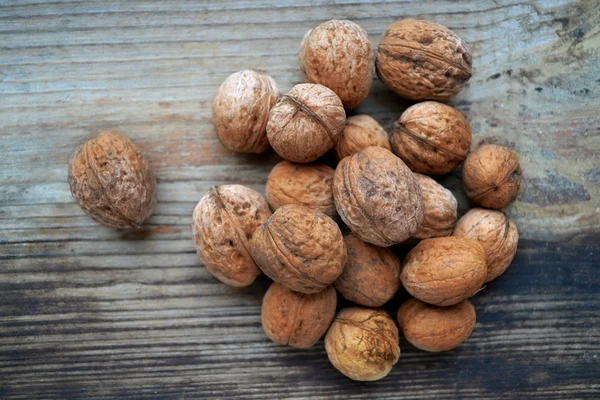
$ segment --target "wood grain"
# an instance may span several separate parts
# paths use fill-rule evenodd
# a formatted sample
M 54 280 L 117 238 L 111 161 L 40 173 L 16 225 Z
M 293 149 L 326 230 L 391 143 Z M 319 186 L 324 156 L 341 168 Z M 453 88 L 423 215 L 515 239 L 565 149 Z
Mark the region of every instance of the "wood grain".
M 592 399 L 600 398 L 600 296 L 598 292 L 600 251 L 600 6 L 596 0 L 396 1 L 215 1 L 26 0 L 0 2 L 0 398 L 28 399 L 131 398 L 281 398 Z M 474 298 L 478 321 L 473 337 L 457 350 L 437 355 L 414 350 L 403 339 L 401 360 L 388 378 L 373 384 L 349 382 L 328 363 L 321 341 L 313 350 L 299 351 L 269 343 L 260 326 L 260 301 L 269 283 L 265 277 L 248 289 L 232 289 L 218 282 L 199 264 L 194 251 L 190 225 L 192 209 L 204 190 L 215 184 L 240 183 L 263 192 L 266 176 L 279 158 L 272 152 L 257 157 L 231 154 L 218 143 L 211 122 L 211 98 L 224 77 L 237 70 L 251 68 L 273 75 L 284 92 L 302 80 L 296 55 L 304 32 L 329 18 L 349 18 L 364 27 L 375 45 L 387 24 L 404 17 L 425 18 L 451 27 L 473 48 L 474 75 L 466 89 L 450 102 L 469 117 L 475 142 L 497 141 L 519 152 L 528 187 L 510 211 L 519 227 L 522 239 L 516 260 L 506 273 Z M 159 201 L 154 215 L 140 231 L 116 231 L 96 225 L 72 200 L 67 183 L 67 161 L 75 148 L 100 130 L 121 130 L 144 150 L 157 172 Z M 355 112 L 371 114 L 387 128 L 410 103 L 401 100 L 376 80 L 369 98 Z M 393 313 L 406 294 L 402 293 L 386 307 Z M 456 175 L 442 179 L 447 186 L 456 186 Z

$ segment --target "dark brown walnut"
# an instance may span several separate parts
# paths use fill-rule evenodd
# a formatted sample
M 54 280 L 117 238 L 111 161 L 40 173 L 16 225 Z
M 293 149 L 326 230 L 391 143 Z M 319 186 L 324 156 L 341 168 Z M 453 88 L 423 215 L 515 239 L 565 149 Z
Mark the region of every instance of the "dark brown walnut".
M 299 56 L 301 67 L 306 81 L 321 84 L 333 90 L 340 98 L 345 108 L 352 109 L 358 106 L 367 96 L 371 86 L 374 69 L 374 53 L 366 32 L 356 23 L 346 20 L 330 20 L 307 32 L 302 41 Z
M 469 123 L 459 111 L 442 103 L 428 101 L 413 105 L 407 109 L 395 123 L 391 135 L 391 143 L 393 151 L 415 172 L 433 175 L 442 175 L 452 171 L 466 158 L 470 147 L 472 138 Z
M 294 86 L 287 94 L 282 96 L 270 112 L 267 128 L 267 137 L 274 150 L 281 156 L 289 161 L 305 163 L 316 160 L 335 146 L 343 130 L 346 116 L 344 108 L 340 99 L 331 89 L 319 84 L 301 84 Z
M 337 166 L 334 177 L 333 193 L 337 211 L 346 225 L 364 241 L 383 247 L 402 242 L 417 232 L 423 219 L 423 201 L 420 187 L 414 175 L 406 165 L 389 151 L 379 147 L 370 147 L 343 159 Z
M 393 320 L 383 310 L 354 307 L 341 310 L 336 316 L 325 338 L 325 348 L 329 359 L 335 368 L 351 379 L 359 381 L 373 381 L 381 379 L 388 375 L 391 369 L 397 362 L 400 356 L 399 337 L 398 330 Z
M 450 236 L 445 237 L 426 239 L 422 241 L 407 254 L 401 274 L 401 281 L 406 290 L 414 297 L 425 302 L 439 306 L 447 306 L 455 304 L 472 296 L 481 289 L 486 277 L 487 271 L 484 251 L 481 245 L 474 240 L 466 238 Z
M 381 147 L 391 151 L 391 147 L 388 134 L 378 122 L 368 115 L 356 115 L 346 119 L 346 124 L 342 134 L 335 148 L 335 154 L 338 161 L 346 157 L 361 151 L 368 147 L 373 146 Z
M 231 151 L 245 153 L 261 153 L 267 150 L 269 145 L 266 135 L 266 127 L 270 110 L 275 104 L 280 94 L 275 81 L 269 76 L 250 70 L 243 70 L 230 75 L 220 86 L 214 98 L 212 108 L 213 120 L 218 138 L 224 147 Z
M 78 148 L 72 156 L 69 164 L 68 177 L 71 193 L 82 209 L 96 221 L 108 226 L 116 228 L 137 228 L 151 215 L 156 203 L 156 180 L 149 163 L 127 137 L 117 132 L 103 132 L 94 139 L 90 140 Z
M 334 170 L 330 167 L 323 164 L 299 164 L 290 162 L 284 160 L 276 165 L 272 170 L 267 179 L 266 188 L 266 200 L 274 211 L 284 205 L 291 204 L 299 204 L 323 213 L 332 218 L 336 217 L 336 213 L 332 189 Z
M 383 33 L 378 49 L 376 64 L 377 73 L 380 79 L 390 88 L 402 97 L 415 101 L 428 100 L 445 101 L 455 95 L 462 90 L 465 83 L 470 79 L 472 72 L 472 59 L 470 51 L 465 42 L 449 29 L 441 25 L 421 20 L 403 20 L 390 24 Z
M 426 239 L 426 238 L 447 236 L 451 235 L 457 220 L 457 210 L 458 204 L 456 199 L 450 191 L 439 184 L 433 179 L 427 176 L 419 174 L 414 174 L 420 186 L 424 204 L 424 216 L 423 221 L 419 229 L 413 236 L 414 239 Z
M 506 271 L 516 254 L 519 236 L 516 225 L 509 219 L 505 213 L 498 211 L 479 208 L 469 210 L 456 224 L 453 235 L 455 236 L 466 237 L 478 241 L 484 249 L 486 255 L 487 271 L 486 282 L 492 281 Z
M 335 315 L 337 297 L 335 289 L 331 286 L 318 293 L 306 294 L 295 292 L 279 284 L 274 282 L 267 291 L 263 299 L 261 317 L 263 329 L 268 337 L 273 341 L 280 344 L 303 349 L 310 348 L 325 334 L 332 322 Z
M 348 258 L 343 272 L 334 284 L 338 292 L 345 298 L 357 304 L 369 307 L 381 307 L 395 295 L 400 286 L 399 276 L 400 272 L 400 262 L 396 254 L 389 249 L 375 246 L 362 241 L 356 234 L 352 233 L 344 237 Z
M 438 352 L 447 351 L 457 347 L 465 341 L 471 334 L 475 326 L 476 320 L 475 309 L 468 300 L 464 300 L 454 305 L 446 307 L 434 306 L 413 298 L 403 303 L 398 310 L 397 317 L 398 324 L 408 342 L 419 349 L 431 352 Z
M 342 235 L 336 223 L 326 215 L 312 210 L 304 206 L 292 204 L 279 207 L 268 220 L 255 231 L 251 241 L 251 252 L 254 259 L 265 274 L 275 281 L 290 289 L 301 293 L 312 294 L 323 290 L 334 282 L 341 273 L 346 262 L 347 254 Z
M 225 284 L 236 287 L 250 286 L 260 274 L 260 270 L 250 255 L 249 242 L 255 229 L 261 225 L 271 214 L 268 206 L 261 194 L 249 188 L 239 185 L 224 185 L 211 188 L 204 195 L 194 209 L 192 226 L 198 255 L 209 272 Z
M 500 209 L 505 207 L 514 201 L 519 193 L 522 182 L 522 174 L 519 162 L 515 154 L 505 147 L 493 144 L 487 144 L 481 146 L 467 158 L 463 166 L 463 182 L 467 196 L 473 203 L 487 208 Z

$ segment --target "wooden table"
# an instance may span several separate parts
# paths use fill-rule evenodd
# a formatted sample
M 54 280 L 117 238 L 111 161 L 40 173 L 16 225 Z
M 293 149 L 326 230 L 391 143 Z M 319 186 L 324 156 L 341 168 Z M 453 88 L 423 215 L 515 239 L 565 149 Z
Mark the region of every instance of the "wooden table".
M 163 398 L 249 398 L 556 399 L 599 399 L 600 393 L 600 5 L 596 0 L 396 1 L 184 1 L 149 1 L 3 0 L 0 11 L 0 397 L 16 399 Z M 265 337 L 260 324 L 260 300 L 269 282 L 263 277 L 251 288 L 234 289 L 217 282 L 198 262 L 191 237 L 191 211 L 203 192 L 213 184 L 241 183 L 262 191 L 267 173 L 278 159 L 272 152 L 262 156 L 238 156 L 225 151 L 216 139 L 211 122 L 211 99 L 218 85 L 230 72 L 251 68 L 271 74 L 284 92 L 302 80 L 296 56 L 304 32 L 329 18 L 350 18 L 364 27 L 375 45 L 387 24 L 404 17 L 425 18 L 451 27 L 473 47 L 474 75 L 467 88 L 451 102 L 470 118 L 475 145 L 485 139 L 505 143 L 520 154 L 528 188 L 509 212 L 519 226 L 522 238 L 516 259 L 507 273 L 474 298 L 478 321 L 474 335 L 459 349 L 438 355 L 417 351 L 403 340 L 401 361 L 387 378 L 374 384 L 348 381 L 329 364 L 322 343 L 305 352 L 273 344 Z M 86 217 L 71 198 L 67 182 L 67 162 L 75 147 L 101 130 L 118 129 L 131 137 L 149 157 L 157 173 L 159 203 L 153 217 L 137 232 L 123 232 L 101 227 Z M 371 114 L 388 128 L 408 104 L 376 81 L 370 97 L 356 112 Z M 388 309 L 394 313 L 402 293 Z M 443 181 L 456 187 L 456 176 Z

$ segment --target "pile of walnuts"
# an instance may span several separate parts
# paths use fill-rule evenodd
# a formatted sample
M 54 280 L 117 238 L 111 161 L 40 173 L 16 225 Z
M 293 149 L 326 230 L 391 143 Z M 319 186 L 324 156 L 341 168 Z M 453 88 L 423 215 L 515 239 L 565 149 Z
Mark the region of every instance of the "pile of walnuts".
M 325 334 L 325 348 L 332 365 L 352 380 L 371 381 L 385 377 L 400 357 L 399 327 L 407 341 L 419 349 L 435 352 L 453 349 L 469 338 L 476 321 L 475 310 L 468 299 L 507 269 L 517 251 L 518 229 L 501 210 L 514 201 L 520 190 L 522 177 L 517 156 L 505 147 L 485 144 L 470 152 L 472 139 L 469 123 L 459 111 L 443 103 L 462 90 L 472 73 L 471 54 L 466 44 L 449 28 L 426 21 L 402 20 L 386 28 L 375 54 L 365 31 L 354 22 L 330 20 L 309 31 L 302 40 L 299 57 L 306 83 L 296 85 L 287 93 L 281 95 L 273 78 L 249 69 L 232 74 L 220 85 L 213 102 L 213 119 L 219 141 L 233 152 L 261 153 L 271 147 L 284 159 L 273 168 L 266 181 L 266 196 L 241 185 L 219 185 L 206 192 L 193 211 L 193 231 L 198 255 L 209 272 L 229 286 L 248 287 L 262 272 L 273 280 L 262 303 L 262 325 L 267 336 L 275 342 L 298 348 L 310 348 Z M 155 203 L 155 179 L 147 163 L 127 138 L 115 133 L 104 133 L 75 151 L 68 174 L 72 192 L 84 210 L 101 223 L 120 228 L 138 226 L 149 216 Z M 418 102 L 402 113 L 389 133 L 369 115 L 346 115 L 368 96 L 375 70 L 381 81 L 403 98 Z M 466 195 L 475 206 L 459 219 L 455 195 L 427 175 L 441 176 L 461 166 Z M 394 321 L 382 308 L 402 287 L 413 297 L 401 305 Z M 338 293 L 356 306 L 336 311 Z M 335 169 L 318 159 L 330 152 L 338 162 Z M 392 245 L 410 249 L 402 264 Z

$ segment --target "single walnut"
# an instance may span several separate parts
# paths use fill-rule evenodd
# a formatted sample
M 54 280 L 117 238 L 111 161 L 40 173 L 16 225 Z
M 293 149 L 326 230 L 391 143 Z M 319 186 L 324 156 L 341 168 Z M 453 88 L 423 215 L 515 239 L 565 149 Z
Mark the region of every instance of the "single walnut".
M 213 120 L 218 138 L 224 147 L 231 151 L 245 153 L 261 153 L 267 150 L 269 145 L 266 135 L 266 127 L 270 110 L 275 104 L 280 95 L 275 82 L 270 76 L 249 70 L 243 70 L 230 75 L 220 86 L 214 98 L 212 108 Z
M 268 220 L 255 231 L 251 241 L 251 255 L 265 274 L 275 281 L 292 290 L 303 293 L 309 294 L 318 292 L 334 282 L 342 272 L 347 256 L 343 238 L 338 226 L 332 219 L 323 214 L 300 205 L 291 204 L 280 207 Z
M 444 104 L 431 101 L 414 104 L 404 112 L 394 125 L 391 136 L 392 150 L 415 172 L 436 175 L 442 175 L 452 171 L 466 158 L 471 144 L 471 130 L 468 122 L 458 110 Z
M 342 134 L 335 148 L 335 154 L 338 161 L 348 156 L 361 151 L 368 147 L 373 146 L 381 147 L 391 151 L 391 147 L 388 134 L 378 122 L 368 115 L 356 115 L 346 119 L 346 124 Z
M 397 314 L 397 321 L 407 341 L 419 349 L 431 352 L 440 352 L 450 350 L 462 344 L 471 334 L 475 326 L 476 320 L 475 309 L 468 300 L 464 300 L 452 306 L 444 307 L 434 306 L 413 298 L 403 303 L 400 307 Z
M 324 85 L 334 91 L 340 98 L 345 108 L 352 109 L 358 106 L 367 96 L 371 86 L 374 67 L 374 53 L 366 32 L 356 23 L 346 20 L 330 20 L 307 32 L 302 41 L 299 57 L 302 70 L 307 81 Z
M 402 20 L 389 25 L 383 33 L 378 49 L 376 64 L 377 73 L 380 79 L 390 88 L 402 97 L 415 101 L 426 100 L 446 101 L 463 89 L 464 83 L 470 79 L 472 72 L 472 59 L 469 48 L 454 32 L 441 25 L 421 20 Z
M 282 161 L 273 168 L 267 179 L 266 188 L 266 197 L 269 204 L 274 211 L 284 205 L 291 204 L 299 204 L 323 213 L 332 218 L 336 216 L 335 204 L 334 204 L 332 188 L 334 171 L 331 167 L 323 164 L 297 164 L 286 161 Z
M 325 348 L 329 359 L 335 368 L 351 379 L 359 381 L 373 381 L 381 379 L 388 375 L 391 369 L 397 362 L 400 356 L 399 337 L 398 330 L 393 320 L 383 310 L 354 307 L 344 309 L 337 314 L 325 338 Z
M 516 254 L 519 236 L 516 225 L 502 212 L 498 211 L 475 208 L 466 213 L 457 223 L 453 235 L 455 236 L 466 237 L 478 241 L 484 249 L 486 255 L 487 271 L 485 282 L 491 281 L 505 272 Z
M 335 315 L 337 297 L 335 289 L 331 286 L 318 293 L 306 294 L 295 292 L 275 282 L 267 290 L 263 300 L 261 318 L 264 331 L 271 340 L 277 343 L 303 349 L 309 348 L 313 345 L 325 334 L 332 322 Z
M 279 155 L 288 160 L 302 163 L 314 161 L 335 146 L 343 130 L 345 122 L 345 112 L 341 100 L 331 89 L 319 84 L 300 84 L 295 86 L 285 95 L 283 95 L 270 112 L 267 128 L 267 137 L 272 147 Z
M 458 204 L 456 199 L 450 191 L 439 184 L 433 179 L 427 176 L 414 173 L 420 186 L 424 204 L 424 216 L 423 221 L 419 229 L 413 236 L 414 239 L 424 239 L 434 237 L 448 236 L 451 235 L 457 220 L 457 210 Z
M 333 191 L 336 208 L 343 221 L 363 240 L 376 245 L 385 247 L 404 241 L 417 232 L 423 219 L 423 201 L 419 185 L 414 175 L 405 164 L 388 150 L 378 147 L 369 147 L 364 150 L 343 159 L 338 165 L 335 172 Z
M 407 254 L 401 274 L 401 280 L 404 287 L 410 294 L 418 299 L 434 305 L 447 306 L 455 304 L 474 295 L 484 283 L 487 272 L 484 250 L 478 242 L 466 238 L 450 236 L 445 237 L 426 239 L 422 241 Z
M 128 138 L 118 132 L 103 132 L 97 137 L 80 146 L 71 157 L 68 173 L 68 177 L 71 193 L 82 209 L 96 221 L 108 226 L 116 228 L 137 228 L 151 215 L 156 203 L 156 180 L 148 162 Z
M 381 307 L 395 295 L 400 286 L 399 276 L 400 272 L 400 261 L 394 252 L 387 248 L 378 247 L 362 241 L 356 234 L 352 233 L 344 237 L 348 257 L 343 272 L 334 283 L 335 288 L 345 298 L 357 304 L 369 307 Z
M 238 287 L 249 286 L 260 275 L 260 271 L 250 254 L 249 247 L 249 242 L 255 229 L 263 223 L 271 214 L 268 206 L 261 194 L 249 188 L 239 185 L 224 185 L 214 187 L 207 191 L 194 209 L 192 226 L 198 255 L 209 272 L 221 281 L 231 286 Z
M 467 158 L 463 166 L 463 183 L 468 197 L 473 203 L 487 208 L 500 209 L 505 207 L 516 199 L 522 183 L 522 175 L 519 161 L 513 152 L 502 146 L 491 144 L 481 146 Z

